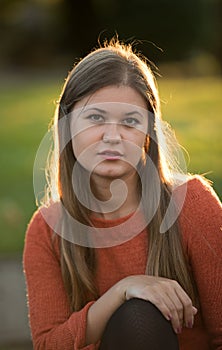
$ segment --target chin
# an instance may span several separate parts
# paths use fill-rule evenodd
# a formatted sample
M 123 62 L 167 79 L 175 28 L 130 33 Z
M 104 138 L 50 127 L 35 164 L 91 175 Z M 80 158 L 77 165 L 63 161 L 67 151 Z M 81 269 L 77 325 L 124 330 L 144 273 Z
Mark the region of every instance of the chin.
M 93 172 L 93 175 L 104 178 L 111 179 L 116 179 L 124 177 L 124 173 L 120 172 L 112 171 L 98 171 Z
M 93 174 L 97 176 L 112 179 L 123 178 L 132 172 L 132 168 L 130 169 L 126 169 L 118 166 L 112 165 L 108 166 L 98 166 L 94 169 Z

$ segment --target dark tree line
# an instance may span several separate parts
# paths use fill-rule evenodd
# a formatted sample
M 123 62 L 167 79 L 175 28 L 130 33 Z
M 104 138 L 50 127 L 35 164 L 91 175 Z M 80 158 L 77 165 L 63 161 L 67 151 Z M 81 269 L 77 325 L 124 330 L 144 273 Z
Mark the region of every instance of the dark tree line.
M 41 1 L 37 0 L 1 0 L 0 11 L 1 56 L 0 60 L 6 65 L 43 65 L 53 61 L 56 62 L 57 58 L 63 55 L 72 55 L 81 56 L 90 51 L 97 43 L 98 37 L 102 41 L 106 38 L 110 38 L 118 32 L 120 39 L 127 40 L 139 40 L 138 47 L 154 62 L 186 59 L 202 51 L 208 52 L 214 55 L 222 65 L 221 22 L 222 24 L 222 0 L 188 0 L 184 1 L 170 0 L 68 0 Z M 162 51 L 156 47 L 160 47 Z

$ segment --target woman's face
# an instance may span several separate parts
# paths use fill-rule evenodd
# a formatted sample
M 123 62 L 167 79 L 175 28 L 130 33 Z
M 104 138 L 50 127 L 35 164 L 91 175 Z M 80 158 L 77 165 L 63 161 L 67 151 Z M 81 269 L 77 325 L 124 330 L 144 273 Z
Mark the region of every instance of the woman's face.
M 126 86 L 109 86 L 100 89 L 89 97 L 86 97 L 76 103 L 70 117 L 71 118 L 70 125 L 71 130 L 73 151 L 78 162 L 93 175 L 111 178 L 123 178 L 131 173 L 136 171 L 136 167 L 142 155 L 148 127 L 148 113 L 146 101 L 137 91 L 130 87 Z

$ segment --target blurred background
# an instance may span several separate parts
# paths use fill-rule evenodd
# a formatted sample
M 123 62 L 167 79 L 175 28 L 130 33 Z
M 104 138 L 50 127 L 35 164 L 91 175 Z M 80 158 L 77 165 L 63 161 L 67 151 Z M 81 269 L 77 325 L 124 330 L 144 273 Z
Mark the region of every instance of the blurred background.
M 127 42 L 135 41 L 135 47 L 152 61 L 159 69 L 157 77 L 162 103 L 163 118 L 167 120 L 175 130 L 179 142 L 188 151 L 187 164 L 189 172 L 203 174 L 212 181 L 218 196 L 222 199 L 222 119 L 221 115 L 222 107 L 222 0 L 188 0 L 184 1 L 172 0 L 43 0 L 1 0 L 0 7 L 0 163 L 0 270 L 1 274 L 0 291 L 0 349 L 31 349 L 25 295 L 25 287 L 22 272 L 22 252 L 27 224 L 36 207 L 32 181 L 33 164 L 38 147 L 47 130 L 55 108 L 55 102 L 58 98 L 67 73 L 80 58 L 84 56 L 106 39 L 111 39 L 117 32 L 120 40 Z

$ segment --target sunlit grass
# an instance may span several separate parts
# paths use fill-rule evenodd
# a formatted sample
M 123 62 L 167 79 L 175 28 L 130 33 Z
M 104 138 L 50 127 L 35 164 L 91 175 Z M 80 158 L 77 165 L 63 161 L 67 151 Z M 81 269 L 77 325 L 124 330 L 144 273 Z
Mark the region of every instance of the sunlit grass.
M 35 201 L 32 180 L 32 169 L 38 146 L 46 131 L 50 120 L 54 112 L 55 106 L 54 102 L 59 96 L 62 81 L 54 80 L 39 79 L 38 82 L 22 81 L 12 81 L 4 86 L 0 86 L 0 110 L 1 126 L 0 131 L 1 153 L 1 159 L 0 221 L 0 252 L 21 252 L 24 244 L 24 234 L 29 220 L 35 208 Z M 221 134 L 222 126 L 221 112 L 222 108 L 221 96 L 222 90 L 222 81 L 216 78 L 196 79 L 181 79 L 173 80 L 160 78 L 159 82 L 162 104 L 163 116 L 174 128 L 179 141 L 190 154 L 190 162 L 187 170 L 191 172 L 204 173 L 211 172 L 206 176 L 214 181 L 214 186 L 218 194 L 222 197 L 222 138 Z
M 222 197 L 222 139 L 221 135 L 222 125 L 222 83 L 221 79 L 211 78 L 202 79 L 160 80 L 160 93 L 163 101 L 162 105 L 163 115 L 164 119 L 168 120 L 175 130 L 178 139 L 181 145 L 185 147 L 189 154 L 190 158 L 188 165 L 188 171 L 196 173 L 208 173 L 207 177 L 214 182 L 214 186 L 218 194 Z
M 48 127 L 49 121 L 53 115 L 55 106 L 54 101 L 59 95 L 60 84 L 44 81 L 40 83 L 21 82 L 21 85 L 17 83 L 0 87 L 0 107 L 1 127 L 0 131 L 1 153 L 1 171 L 0 212 L 0 250 L 3 252 L 9 252 L 22 251 L 24 239 L 24 234 L 28 222 L 32 213 L 35 209 L 35 200 L 33 192 L 32 175 L 32 170 L 36 152 L 40 142 Z

